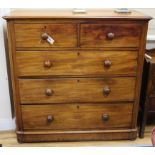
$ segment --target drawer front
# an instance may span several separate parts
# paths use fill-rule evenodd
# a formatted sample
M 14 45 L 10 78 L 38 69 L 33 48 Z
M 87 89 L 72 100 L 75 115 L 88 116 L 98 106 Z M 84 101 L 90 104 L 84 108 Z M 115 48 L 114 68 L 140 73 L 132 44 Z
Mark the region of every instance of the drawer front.
M 119 101 L 132 101 L 134 100 L 135 78 L 82 78 L 62 78 L 58 79 L 50 79 L 40 80 L 42 79 L 34 80 L 23 80 L 25 79 L 19 80 L 19 87 L 20 93 L 21 103 L 56 103 L 77 102 L 88 102 Z
M 85 105 L 83 104 L 75 104 L 71 105 L 67 104 L 59 106 L 60 105 L 22 105 L 22 111 L 23 127 L 25 130 L 28 129 L 40 129 L 61 130 L 65 130 L 69 129 L 73 130 L 90 129 L 121 128 L 128 128 L 131 126 L 132 114 L 132 104 L 127 103 L 125 104 L 108 105 L 94 104 L 96 105 L 90 104 Z
M 80 43 L 81 47 L 139 47 L 140 40 L 141 28 L 139 25 L 127 24 L 110 24 L 112 25 L 104 24 L 81 24 L 81 30 L 80 34 L 81 38 Z
M 116 51 L 115 52 L 109 51 L 102 52 L 100 51 L 92 51 L 88 52 L 84 51 L 83 52 L 63 51 L 56 51 L 48 52 L 44 51 L 44 52 L 35 51 L 33 52 L 21 51 L 16 53 L 16 60 L 18 71 L 18 75 L 21 76 L 35 76 L 56 75 L 89 75 L 112 75 L 114 74 L 121 75 L 125 74 L 130 75 L 134 75 L 136 74 L 137 66 L 137 52 L 135 51 L 120 51 L 122 52 Z
M 33 48 L 37 47 L 41 48 L 48 47 L 54 48 L 52 47 L 76 47 L 77 45 L 77 25 L 73 24 L 16 24 L 14 25 L 15 31 L 16 47 L 33 47 Z M 51 44 L 47 41 L 47 37 L 49 36 L 55 41 L 53 42 L 55 43 Z

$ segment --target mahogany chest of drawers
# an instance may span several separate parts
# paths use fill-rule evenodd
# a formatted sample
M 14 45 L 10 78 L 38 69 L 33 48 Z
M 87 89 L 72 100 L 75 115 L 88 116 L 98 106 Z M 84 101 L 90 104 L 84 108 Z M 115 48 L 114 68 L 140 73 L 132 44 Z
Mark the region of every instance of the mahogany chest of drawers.
M 18 142 L 24 142 L 47 141 L 70 141 L 93 140 L 135 139 L 137 135 L 137 119 L 143 62 L 148 22 L 151 18 L 143 15 L 134 11 L 130 14 L 122 14 L 114 12 L 114 10 L 89 10 L 84 14 L 76 14 L 69 10 L 47 10 L 37 11 L 30 10 L 26 11 L 14 11 L 9 15 L 4 17 L 7 21 L 8 28 L 9 54 L 10 65 L 13 93 L 16 112 L 17 132 Z

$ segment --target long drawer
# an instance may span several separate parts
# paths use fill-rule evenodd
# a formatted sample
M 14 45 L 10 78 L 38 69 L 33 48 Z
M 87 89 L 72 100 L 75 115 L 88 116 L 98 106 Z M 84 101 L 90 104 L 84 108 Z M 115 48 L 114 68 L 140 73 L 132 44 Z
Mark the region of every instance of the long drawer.
M 21 52 L 16 52 L 16 57 L 17 71 L 19 76 L 33 76 L 62 75 L 75 75 L 73 76 L 83 75 L 88 76 L 93 75 L 97 76 L 110 75 L 136 75 L 137 67 L 137 51 L 84 51 L 80 52 L 72 51 L 31 51 L 19 51 Z
M 134 100 L 135 88 L 135 78 L 133 77 L 130 78 L 126 77 L 124 78 L 71 78 L 49 79 L 22 79 L 17 82 L 19 82 L 19 86 L 20 96 L 21 103 L 54 103 L 78 102 L 97 102 L 118 101 L 132 101 Z
M 77 25 L 75 24 L 36 24 L 38 23 L 32 24 L 33 23 L 29 24 L 25 23 L 26 24 L 15 24 L 14 27 L 15 31 L 15 35 L 16 47 L 37 47 L 42 48 L 49 47 L 53 48 L 54 47 L 77 47 Z M 54 40 L 54 43 L 52 44 L 49 43 L 52 41 L 48 42 L 47 38 L 50 37 L 49 39 L 52 40 L 50 39 Z
M 103 104 L 105 105 L 97 104 L 86 104 L 88 105 L 80 104 L 75 104 L 69 105 L 71 104 L 59 105 L 22 105 L 22 109 L 23 127 L 25 130 L 32 129 L 32 130 L 39 129 L 62 130 L 68 130 L 66 129 L 75 130 L 95 129 L 99 129 L 122 128 L 126 128 L 131 126 L 132 116 L 132 109 L 133 105 L 129 103 L 125 103 L 127 104 L 114 104 L 116 105 L 110 104 Z
M 139 25 L 133 24 L 81 24 L 81 28 L 80 35 L 81 36 L 80 41 L 80 46 L 83 47 L 139 47 L 141 31 L 141 27 Z

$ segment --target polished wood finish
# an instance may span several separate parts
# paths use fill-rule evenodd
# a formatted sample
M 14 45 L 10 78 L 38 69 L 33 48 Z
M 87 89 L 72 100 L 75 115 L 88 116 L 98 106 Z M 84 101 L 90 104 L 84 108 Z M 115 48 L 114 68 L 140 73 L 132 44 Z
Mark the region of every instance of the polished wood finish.
M 57 47 L 76 47 L 77 45 L 77 25 L 73 24 L 33 24 L 16 24 L 14 25 L 16 42 L 16 47 L 37 47 L 41 48 L 50 47 L 50 48 Z M 52 38 L 54 39 L 54 43 L 52 45 L 47 42 L 48 35 L 47 38 L 43 38 L 43 36 L 42 36 L 45 32 Z
M 49 131 L 49 133 L 46 129 L 44 132 L 40 131 L 32 131 L 28 132 L 28 131 L 21 132 L 17 132 L 18 140 L 20 142 L 50 142 L 51 140 L 54 142 L 59 142 L 82 141 L 91 141 L 106 140 L 120 140 L 118 139 L 124 140 L 128 139 L 133 140 L 135 140 L 136 135 L 137 137 L 137 133 L 136 129 L 121 129 L 113 130 L 115 129 L 109 130 L 105 130 L 105 129 L 103 130 L 94 130 L 76 131 Z
M 145 135 L 146 136 L 142 139 L 138 138 L 137 139 L 133 141 L 134 140 L 123 140 L 117 141 L 119 140 L 107 141 L 82 141 L 72 142 L 74 141 L 68 142 L 47 142 L 46 143 L 44 139 L 49 136 L 43 136 L 42 134 L 42 140 L 45 142 L 40 143 L 25 143 L 19 144 L 17 141 L 16 137 L 16 133 L 14 130 L 6 131 L 0 131 L 0 140 L 4 148 L 5 147 L 41 147 L 87 147 L 89 151 L 90 150 L 89 147 L 95 146 L 93 147 L 113 146 L 111 147 L 118 146 L 133 146 L 144 146 L 144 144 L 148 146 L 151 146 L 152 144 L 150 138 L 150 134 L 153 128 L 153 124 L 152 126 L 146 126 Z M 32 140 L 34 135 L 32 136 L 29 135 L 29 136 L 29 140 L 28 138 L 26 139 L 30 141 L 29 142 Z M 126 134 L 122 132 L 124 135 L 128 135 Z M 27 137 L 28 137 L 28 136 L 24 136 Z M 121 130 L 120 131 L 121 133 Z M 38 137 L 39 139 L 39 136 Z M 61 137 L 62 139 L 62 136 Z
M 33 80 L 25 79 L 19 80 L 19 87 L 21 103 L 55 103 L 76 102 L 97 102 L 118 101 L 133 101 L 134 99 L 135 80 L 135 78 L 88 78 L 90 79 L 84 78 L 63 78 L 59 79 L 45 79 L 47 80 L 37 79 Z M 49 89 L 54 92 L 52 96 L 46 94 L 47 89 Z M 108 94 L 107 92 L 109 88 L 111 90 Z
M 110 25 L 106 24 L 81 24 L 81 30 L 80 37 L 81 35 L 80 46 L 83 47 L 138 47 L 139 45 L 141 31 L 141 27 L 140 25 L 122 24 L 108 24 Z
M 8 25 L 9 45 L 9 56 L 11 71 L 11 75 L 17 119 L 17 137 L 19 142 L 54 141 L 102 140 L 127 139 L 135 139 L 137 134 L 137 120 L 143 63 L 148 22 L 151 18 L 140 14 L 134 11 L 130 14 L 121 14 L 117 13 L 113 10 L 97 10 L 90 10 L 85 14 L 74 14 L 72 10 L 56 11 L 16 11 L 4 17 L 7 21 Z
M 51 51 L 53 52 L 47 51 L 42 52 L 36 51 L 20 51 L 16 53 L 16 59 L 18 75 L 21 76 L 46 76 L 55 75 L 60 76 L 64 75 L 69 76 L 67 75 L 74 76 L 95 76 L 116 75 L 133 75 L 135 76 L 137 68 L 137 51 L 82 51 Z
M 67 105 L 69 104 L 61 105 L 28 105 L 30 106 L 24 105 L 22 106 L 23 122 L 24 126 L 22 127 L 27 130 L 31 129 L 32 130 L 40 129 L 59 130 L 81 130 L 96 129 L 94 130 L 101 129 L 122 128 L 127 128 L 131 127 L 132 113 L 132 104 L 128 103 L 130 104 L 123 104 L 125 105 L 119 104 L 114 105 L 106 104 L 105 105 L 99 104 L 89 104 L 85 105 L 77 104 Z M 102 119 L 102 115 L 106 114 L 110 115 L 109 116 L 109 120 L 105 121 Z M 53 121 L 49 123 L 47 119 L 49 115 L 53 117 Z M 122 111 L 122 113 L 118 113 L 118 111 Z M 124 116 L 122 119 L 122 115 Z
M 149 20 L 152 18 L 134 10 L 132 10 L 132 13 L 123 14 L 119 13 L 116 13 L 114 9 L 86 9 L 86 13 L 84 14 L 74 14 L 73 11 L 74 9 L 36 9 L 35 10 L 29 9 L 30 10 L 18 9 L 20 10 L 16 10 L 12 11 L 9 15 L 4 16 L 4 18 L 8 20 L 15 19 L 53 19 L 85 19 L 89 18 L 94 20 L 95 19 L 110 19 L 115 20 L 113 19 L 122 20 L 120 19 L 127 20 L 145 20 Z

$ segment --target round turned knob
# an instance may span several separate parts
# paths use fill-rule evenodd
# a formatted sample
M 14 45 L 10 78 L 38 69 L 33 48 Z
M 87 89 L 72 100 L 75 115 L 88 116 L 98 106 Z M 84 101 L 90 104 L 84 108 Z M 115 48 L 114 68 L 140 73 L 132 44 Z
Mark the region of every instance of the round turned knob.
M 52 64 L 51 60 L 47 60 L 45 61 L 44 62 L 44 67 L 50 68 L 52 65 Z
M 46 96 L 52 96 L 54 92 L 53 91 L 53 90 L 49 88 L 48 87 L 45 91 Z
M 111 32 L 107 34 L 107 38 L 111 40 L 114 39 L 115 36 L 114 33 Z
M 103 90 L 103 92 L 105 95 L 109 95 L 111 91 L 109 87 L 107 86 L 105 86 Z
M 41 37 L 43 40 L 47 40 L 48 36 L 48 34 L 47 33 L 43 33 L 41 36 Z
M 105 122 L 109 120 L 109 118 L 110 118 L 108 114 L 103 114 L 102 116 L 102 120 Z
M 54 117 L 52 115 L 48 115 L 47 118 L 47 122 L 50 123 L 54 120 Z
M 107 68 L 109 68 L 111 65 L 112 64 L 110 60 L 105 60 L 104 62 L 104 66 Z

